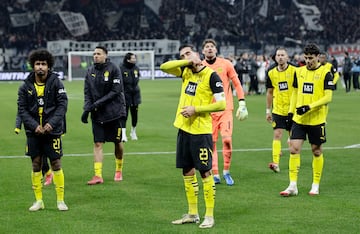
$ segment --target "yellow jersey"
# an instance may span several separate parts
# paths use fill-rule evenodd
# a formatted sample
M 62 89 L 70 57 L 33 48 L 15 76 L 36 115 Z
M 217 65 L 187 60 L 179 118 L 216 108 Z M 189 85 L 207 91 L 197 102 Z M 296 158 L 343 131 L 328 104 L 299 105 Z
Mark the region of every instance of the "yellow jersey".
M 297 108 L 304 105 L 309 105 L 317 101 L 325 96 L 325 89 L 334 90 L 333 77 L 328 68 L 324 66 L 320 66 L 314 70 L 309 70 L 304 66 L 297 69 L 296 76 L 294 82 L 294 86 L 297 90 L 297 95 L 295 107 Z M 328 105 L 322 105 L 311 109 L 306 113 L 302 115 L 298 115 L 295 110 L 293 121 L 299 124 L 305 125 L 309 125 L 313 126 L 318 125 L 325 123 L 328 111 Z
M 38 101 L 38 107 L 39 105 L 38 111 L 40 119 L 40 125 L 42 125 L 42 120 L 44 105 L 44 101 L 43 99 L 44 97 L 45 83 L 39 83 L 34 82 L 34 85 L 37 93 Z
M 182 73 L 182 81 L 181 92 L 179 101 L 176 113 L 176 117 L 174 122 L 174 126 L 186 132 L 193 134 L 212 134 L 212 120 L 211 116 L 209 112 L 201 113 L 197 113 L 190 117 L 186 119 L 181 113 L 182 107 L 187 106 L 203 106 L 212 103 L 213 97 L 213 92 L 210 86 L 210 80 L 211 76 L 214 72 L 211 68 L 207 67 L 198 72 L 193 72 L 191 68 L 185 67 Z
M 267 88 L 273 88 L 272 112 L 272 113 L 283 116 L 287 116 L 289 111 L 290 103 L 293 90 L 294 90 L 293 85 L 295 75 L 296 67 L 288 63 L 288 67 L 282 71 L 277 70 L 277 66 L 268 71 L 267 76 Z
M 333 76 L 333 83 L 336 84 L 339 79 L 340 76 L 336 69 L 335 69 L 331 63 L 327 62 L 322 66 L 324 66 L 330 71 Z

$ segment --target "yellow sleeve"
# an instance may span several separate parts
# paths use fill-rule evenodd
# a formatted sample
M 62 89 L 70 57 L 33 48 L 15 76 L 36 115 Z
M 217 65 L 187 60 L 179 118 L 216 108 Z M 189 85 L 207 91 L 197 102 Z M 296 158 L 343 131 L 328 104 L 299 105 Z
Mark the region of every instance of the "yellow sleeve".
M 201 106 L 197 106 L 195 107 L 195 111 L 196 113 L 213 112 L 221 111 L 225 110 L 226 105 L 226 101 L 224 100 L 220 100 L 222 101 L 217 101 L 213 103 L 207 105 Z
M 297 100 L 297 94 L 298 90 L 297 88 L 293 88 L 295 89 L 293 90 L 290 102 L 289 113 L 295 113 L 296 104 Z
M 321 98 L 315 102 L 310 104 L 310 106 L 309 104 L 310 109 L 323 105 L 328 104 L 330 101 L 331 103 L 332 97 L 332 92 L 333 94 L 332 90 L 328 89 L 327 89 L 324 91 L 325 93 L 324 97 Z
M 188 60 L 173 60 L 164 63 L 160 65 L 160 69 L 164 72 L 180 77 L 182 72 L 180 68 L 186 66 L 190 64 Z

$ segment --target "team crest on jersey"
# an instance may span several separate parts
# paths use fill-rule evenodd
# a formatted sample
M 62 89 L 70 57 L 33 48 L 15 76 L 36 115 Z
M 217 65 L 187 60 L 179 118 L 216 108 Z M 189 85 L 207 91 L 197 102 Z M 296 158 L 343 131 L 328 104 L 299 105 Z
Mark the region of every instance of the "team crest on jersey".
M 280 91 L 283 91 L 288 90 L 288 83 L 285 81 L 281 82 L 279 82 L 278 85 Z
M 42 97 L 39 97 L 38 100 L 38 105 L 40 106 L 44 106 L 44 101 Z
M 108 81 L 109 79 L 109 71 L 105 71 L 104 76 L 104 81 Z
M 138 76 L 138 71 L 136 70 L 134 70 L 134 75 L 136 79 Z
M 189 82 L 185 90 L 185 93 L 192 96 L 195 96 L 196 91 L 197 87 L 197 83 L 191 82 Z
M 304 82 L 303 87 L 302 93 L 307 94 L 313 94 L 314 86 L 314 84 L 312 83 L 305 83 Z

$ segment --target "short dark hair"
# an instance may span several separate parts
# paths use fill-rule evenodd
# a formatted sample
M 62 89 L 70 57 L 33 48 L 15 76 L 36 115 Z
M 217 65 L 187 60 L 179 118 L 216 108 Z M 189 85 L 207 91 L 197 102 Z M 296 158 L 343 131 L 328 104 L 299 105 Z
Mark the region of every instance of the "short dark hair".
M 320 50 L 318 46 L 317 45 L 313 43 L 311 43 L 307 44 L 304 48 L 304 54 L 309 54 L 318 55 L 320 54 Z
M 104 46 L 99 45 L 95 47 L 97 48 L 95 49 L 100 49 L 104 51 L 106 55 L 107 53 L 108 55 L 108 51 L 106 47 Z
M 183 48 L 187 47 L 191 48 L 192 51 L 196 52 L 196 49 L 194 45 L 190 44 L 184 44 L 180 46 L 179 49 L 179 53 Z
M 28 59 L 29 62 L 31 67 L 34 68 L 34 65 L 36 61 L 46 61 L 49 68 L 50 69 L 53 67 L 54 63 L 54 58 L 52 54 L 48 51 L 45 49 L 39 49 L 31 52 Z
M 133 53 L 129 52 L 125 54 L 123 61 L 124 64 L 125 62 L 126 64 L 127 60 L 129 60 L 132 58 L 130 57 L 134 55 L 137 56 Z

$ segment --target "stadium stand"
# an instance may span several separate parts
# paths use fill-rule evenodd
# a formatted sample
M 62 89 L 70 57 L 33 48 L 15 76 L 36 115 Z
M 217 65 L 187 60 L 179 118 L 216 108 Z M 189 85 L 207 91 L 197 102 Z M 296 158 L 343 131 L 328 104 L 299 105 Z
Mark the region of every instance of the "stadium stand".
M 7 55 L 10 59 L 0 58 L 1 70 L 12 70 L 11 64 L 21 63 L 30 50 L 46 46 L 46 41 L 61 40 L 94 41 L 119 40 L 161 39 L 173 39 L 192 43 L 199 47 L 203 39 L 209 37 L 216 39 L 220 45 L 230 45 L 254 51 L 260 51 L 267 45 L 273 45 L 300 44 L 307 41 L 313 41 L 326 47 L 331 44 L 348 43 L 357 43 L 360 38 L 360 31 L 358 26 L 360 22 L 360 2 L 356 0 L 331 1 L 323 0 L 269 0 L 257 1 L 235 0 L 200 0 L 194 1 L 154 0 L 150 1 L 142 0 L 51 0 L 2 0 L 2 6 L 0 10 L 0 57 Z M 77 36 L 67 28 L 58 12 L 66 12 L 81 13 L 85 18 L 88 28 L 88 32 Z

